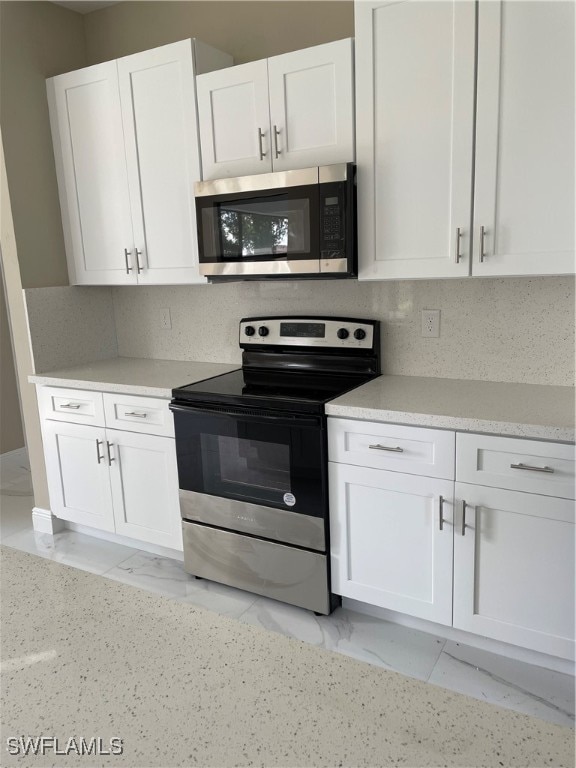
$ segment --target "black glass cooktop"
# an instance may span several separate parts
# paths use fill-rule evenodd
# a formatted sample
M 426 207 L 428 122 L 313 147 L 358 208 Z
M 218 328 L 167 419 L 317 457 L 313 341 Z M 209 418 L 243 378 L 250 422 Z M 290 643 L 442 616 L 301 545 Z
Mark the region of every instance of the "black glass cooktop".
M 282 410 L 323 413 L 323 404 L 364 383 L 374 377 L 362 374 L 349 375 L 324 373 L 320 374 L 241 369 L 196 383 L 174 389 L 173 396 L 176 402 L 232 405 L 250 408 L 255 407 Z

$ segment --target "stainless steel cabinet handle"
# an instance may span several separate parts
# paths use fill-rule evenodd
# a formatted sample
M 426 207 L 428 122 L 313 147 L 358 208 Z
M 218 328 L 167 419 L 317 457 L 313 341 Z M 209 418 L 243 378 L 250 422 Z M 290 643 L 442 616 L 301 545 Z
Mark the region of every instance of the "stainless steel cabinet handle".
M 136 250 L 136 251 L 137 273 L 140 274 L 143 270 L 143 266 L 141 265 L 140 258 L 141 254 L 142 256 L 142 251 L 137 249 Z
M 99 465 L 104 458 L 105 458 L 104 455 L 101 455 L 100 450 L 100 446 L 103 445 L 103 441 L 96 439 L 97 453 L 97 457 Z
M 124 250 L 126 269 L 126 273 L 129 275 L 132 270 L 132 268 L 129 264 L 129 257 L 131 254 L 131 250 L 125 248 Z
M 131 416 L 141 418 L 147 418 L 148 413 L 140 412 L 125 412 L 125 416 Z
M 109 465 L 111 465 L 114 460 L 115 462 L 115 458 L 112 452 L 113 445 L 111 442 L 107 441 L 107 448 Z
M 554 469 L 547 466 L 541 467 L 534 466 L 521 463 L 516 464 L 512 463 L 509 468 L 515 469 L 531 471 L 538 472 L 550 473 L 554 473 Z
M 485 253 L 485 227 L 481 225 L 480 230 L 480 249 L 479 258 L 480 262 L 484 262 L 486 254 Z
M 60 408 L 66 409 L 77 410 L 81 408 L 81 404 L 68 403 L 64 403 L 60 405 Z
M 465 534 L 466 524 L 465 519 L 466 521 L 466 514 L 467 502 L 464 500 L 462 500 L 462 516 L 461 535 L 464 536 Z
M 263 140 L 264 134 L 260 128 L 258 128 L 258 134 L 259 148 L 260 160 L 262 160 L 266 157 L 266 153 L 263 150 Z
M 378 444 L 372 444 L 374 445 L 369 445 L 369 448 L 379 450 L 391 452 L 397 452 L 399 453 L 404 452 L 404 449 L 400 447 L 391 447 L 385 446 Z
M 280 149 L 279 151 L 278 138 L 280 132 L 276 125 L 273 126 L 274 138 L 275 154 L 275 158 L 278 159 L 281 153 Z
M 461 234 L 461 228 L 458 227 L 456 230 L 456 240 L 455 257 L 455 261 L 457 265 L 460 262 L 461 256 L 460 250 Z
M 443 512 L 444 498 L 440 494 L 439 499 L 439 530 L 442 531 L 443 529 L 444 521 L 443 516 Z

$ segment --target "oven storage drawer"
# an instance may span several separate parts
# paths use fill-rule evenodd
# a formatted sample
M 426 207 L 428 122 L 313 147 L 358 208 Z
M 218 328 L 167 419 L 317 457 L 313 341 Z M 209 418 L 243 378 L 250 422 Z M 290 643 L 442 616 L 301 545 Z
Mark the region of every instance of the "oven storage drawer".
M 184 566 L 186 571 L 194 575 L 285 602 L 323 614 L 330 614 L 327 563 L 327 556 L 320 554 L 184 521 L 183 525 L 184 553 Z

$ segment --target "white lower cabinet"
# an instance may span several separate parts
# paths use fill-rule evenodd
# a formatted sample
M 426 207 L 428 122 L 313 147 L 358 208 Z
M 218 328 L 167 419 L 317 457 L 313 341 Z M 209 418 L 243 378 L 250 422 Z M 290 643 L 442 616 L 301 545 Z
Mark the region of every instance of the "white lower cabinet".
M 106 429 L 80 424 L 46 420 L 42 425 L 47 476 L 52 513 L 62 519 L 107 531 L 115 531 L 114 517 L 106 451 Z
M 170 548 L 182 549 L 182 532 L 179 512 L 178 481 L 174 440 L 171 438 L 110 430 L 108 434 L 111 454 L 110 473 L 116 533 Z
M 574 457 L 573 446 L 535 440 L 446 432 L 397 425 L 329 418 L 329 436 L 332 591 L 343 596 L 561 658 L 575 659 L 575 513 L 573 497 Z M 369 442 L 385 453 L 374 452 L 386 467 L 402 466 L 403 472 L 380 468 L 366 447 Z M 423 466 L 447 479 L 421 476 Z M 363 454 L 373 468 L 357 465 Z M 422 462 L 431 445 L 433 461 Z
M 338 594 L 375 605 L 444 624 L 452 624 L 453 486 L 451 481 L 330 462 L 332 590 Z
M 454 626 L 484 636 L 566 658 L 574 658 L 575 592 L 574 538 L 575 528 L 574 502 L 564 499 L 461 483 L 456 483 L 458 510 L 454 542 Z
M 170 433 L 171 417 L 167 402 L 154 398 L 126 396 L 43 387 L 38 391 L 51 510 L 55 516 L 64 520 L 176 550 L 182 550 L 182 540 L 175 441 L 164 433 Z M 89 400 L 89 394 L 108 426 L 65 422 L 63 418 L 80 418 L 77 411 L 65 412 L 53 411 L 52 404 L 63 399 L 75 406 Z M 118 422 L 118 409 L 130 405 L 133 418 L 132 431 L 109 428 Z M 148 434 L 154 429 L 160 434 Z

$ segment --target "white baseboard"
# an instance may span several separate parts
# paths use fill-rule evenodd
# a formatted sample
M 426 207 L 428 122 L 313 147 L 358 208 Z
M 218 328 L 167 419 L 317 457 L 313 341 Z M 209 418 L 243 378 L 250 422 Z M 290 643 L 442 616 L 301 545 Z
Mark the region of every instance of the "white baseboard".
M 34 507 L 32 511 L 32 519 L 34 532 L 54 534 L 64 529 L 64 522 L 51 514 L 50 510 Z
M 139 550 L 181 561 L 183 561 L 183 552 L 150 543 L 137 540 L 110 532 L 97 529 L 71 522 L 63 522 L 64 527 L 70 530 L 104 540 L 130 547 Z
M 23 447 L 11 450 L 0 454 L 0 459 L 5 458 L 16 455 L 22 455 L 27 453 L 27 449 L 25 445 Z
M 341 604 L 347 609 L 421 631 L 436 635 L 440 637 L 531 664 L 574 676 L 576 671 L 574 661 L 545 654 L 474 634 L 461 630 L 372 605 L 344 597 Z

